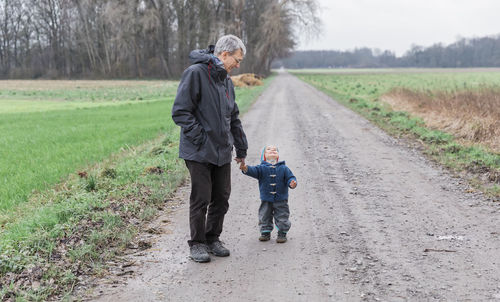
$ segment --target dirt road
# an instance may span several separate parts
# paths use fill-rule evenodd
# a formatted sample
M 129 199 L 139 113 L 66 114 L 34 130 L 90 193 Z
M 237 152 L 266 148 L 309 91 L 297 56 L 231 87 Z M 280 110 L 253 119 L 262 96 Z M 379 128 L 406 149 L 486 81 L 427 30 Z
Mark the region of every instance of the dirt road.
M 171 203 L 176 209 L 160 218 L 156 223 L 167 231 L 157 236 L 152 248 L 130 258 L 135 262 L 133 275 L 118 278 L 119 284 L 105 284 L 93 291 L 97 301 L 458 301 L 500 301 L 500 206 L 475 193 L 466 193 L 467 186 L 424 158 L 420 154 L 387 135 L 356 114 L 289 74 L 281 73 L 244 117 L 243 122 L 250 145 L 248 163 L 257 165 L 263 145 L 272 143 L 279 146 L 281 159 L 286 161 L 298 179 L 298 188 L 290 191 L 291 227 L 288 243 L 275 244 L 275 232 L 270 242 L 258 242 L 257 214 L 259 193 L 256 180 L 242 175 L 234 163 L 230 204 L 222 239 L 233 254 L 227 258 L 213 258 L 211 263 L 199 264 L 188 260 L 188 186 L 179 190 L 177 200 Z

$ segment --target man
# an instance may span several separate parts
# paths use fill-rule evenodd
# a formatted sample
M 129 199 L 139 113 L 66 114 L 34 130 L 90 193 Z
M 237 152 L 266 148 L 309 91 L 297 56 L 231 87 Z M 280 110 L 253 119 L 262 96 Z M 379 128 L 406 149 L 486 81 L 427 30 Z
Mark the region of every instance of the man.
M 246 52 L 246 48 L 240 39 L 232 35 L 227 35 L 220 38 L 215 45 L 203 50 L 195 50 L 190 53 L 191 66 L 184 71 L 178 89 L 176 98 L 172 110 L 172 117 L 175 123 L 181 127 L 179 157 L 184 159 L 191 176 L 190 217 L 190 228 L 191 238 L 188 242 L 192 259 L 197 262 L 210 262 L 209 252 L 221 257 L 229 256 L 230 251 L 221 244 L 219 237 L 222 231 L 224 218 L 229 206 L 228 201 L 231 189 L 231 176 L 230 165 L 232 156 L 233 144 L 236 150 L 236 162 L 244 163 L 248 146 L 245 133 L 243 131 L 235 98 L 234 86 L 229 76 L 231 70 L 239 67 Z

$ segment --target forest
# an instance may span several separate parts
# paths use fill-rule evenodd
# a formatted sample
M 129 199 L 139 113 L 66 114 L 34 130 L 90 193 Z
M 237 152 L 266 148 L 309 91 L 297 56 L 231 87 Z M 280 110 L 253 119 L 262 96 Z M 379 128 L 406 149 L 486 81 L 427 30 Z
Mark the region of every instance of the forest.
M 300 51 L 294 52 L 292 56 L 281 60 L 276 60 L 273 64 L 275 68 L 282 66 L 289 68 L 376 68 L 399 67 L 438 68 L 457 68 L 480 67 L 500 67 L 500 35 L 495 36 L 474 38 L 460 38 L 456 42 L 446 46 L 440 43 L 425 47 L 414 45 L 401 57 L 397 57 L 394 52 L 388 50 L 382 51 L 378 49 L 363 48 L 359 48 L 349 51 L 328 50 L 312 51 Z
M 178 78 L 189 62 L 188 55 L 191 50 L 214 44 L 223 34 L 233 34 L 242 38 L 247 48 L 247 55 L 241 69 L 264 75 L 269 73 L 273 59 L 288 56 L 295 46 L 297 29 L 314 31 L 318 23 L 316 0 L 102 0 L 1 0 L 0 5 L 0 78 Z

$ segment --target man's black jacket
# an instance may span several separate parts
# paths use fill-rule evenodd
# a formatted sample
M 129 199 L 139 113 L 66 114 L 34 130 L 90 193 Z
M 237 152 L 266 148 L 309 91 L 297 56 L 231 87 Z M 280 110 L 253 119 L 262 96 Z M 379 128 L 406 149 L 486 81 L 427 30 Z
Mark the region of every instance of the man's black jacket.
M 233 145 L 236 149 L 236 157 L 245 158 L 248 145 L 239 117 L 239 110 L 235 100 L 234 86 L 225 69 L 218 59 L 211 54 L 208 50 L 195 50 L 190 53 L 191 66 L 184 71 L 178 88 L 176 98 L 172 110 L 172 117 L 175 123 L 181 127 L 179 157 L 185 159 L 205 163 L 210 163 L 220 166 L 231 162 Z

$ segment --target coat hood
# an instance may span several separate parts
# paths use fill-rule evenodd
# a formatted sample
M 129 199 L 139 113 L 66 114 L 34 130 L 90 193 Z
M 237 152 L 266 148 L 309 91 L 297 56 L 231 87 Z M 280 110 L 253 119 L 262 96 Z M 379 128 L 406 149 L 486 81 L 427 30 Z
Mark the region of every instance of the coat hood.
M 189 55 L 189 58 L 192 65 L 197 64 L 204 64 L 208 65 L 209 72 L 214 72 L 220 80 L 224 80 L 228 75 L 226 70 L 222 61 L 213 54 L 214 46 L 210 45 L 207 49 L 199 49 L 191 51 Z
M 207 64 L 214 61 L 214 58 L 216 58 L 210 48 L 206 49 L 199 49 L 191 51 L 189 55 L 190 63 L 193 64 L 203 63 Z
M 265 151 L 267 147 L 266 145 L 262 150 L 261 155 L 261 161 L 266 161 L 265 155 Z M 276 150 L 278 154 L 278 156 L 277 160 L 279 160 L 279 148 L 276 147 Z

